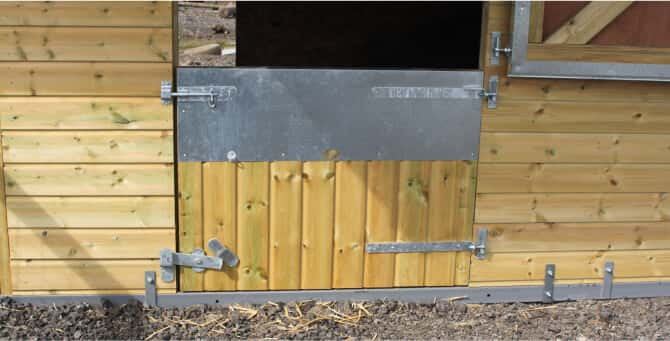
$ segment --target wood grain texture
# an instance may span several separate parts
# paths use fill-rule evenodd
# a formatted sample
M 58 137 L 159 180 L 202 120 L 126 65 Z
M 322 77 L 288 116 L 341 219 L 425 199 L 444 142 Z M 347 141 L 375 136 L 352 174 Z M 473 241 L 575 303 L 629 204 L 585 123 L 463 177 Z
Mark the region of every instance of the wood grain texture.
M 554 163 L 670 163 L 670 134 L 564 134 L 552 133 L 548 134 L 532 133 L 482 133 L 480 140 L 480 161 L 485 162 L 526 163 L 531 162 Z
M 662 82 L 625 81 L 625 86 L 621 86 L 621 81 L 585 80 L 545 79 L 510 78 L 505 76 L 506 68 L 497 68 L 492 70 L 499 71 L 501 77 L 498 96 L 499 100 L 511 99 L 541 101 L 539 100 L 566 101 L 611 102 L 615 99 L 619 102 L 639 103 L 660 102 L 668 103 L 670 88 Z M 486 74 L 491 74 L 489 69 Z
M 462 169 L 457 162 L 439 161 L 432 161 L 431 166 L 428 197 L 431 199 L 428 211 L 427 241 L 435 242 L 440 241 L 459 240 L 461 236 L 462 225 L 464 221 L 461 217 L 460 205 L 453 204 L 459 202 L 463 184 Z M 424 286 L 450 286 L 455 284 L 456 256 L 455 252 L 431 253 L 425 255 L 425 265 Z
M 500 164 L 482 163 L 479 168 L 479 174 L 480 180 L 478 186 L 478 193 L 571 193 L 608 192 L 670 192 L 670 164 L 544 164 L 540 163 L 524 164 Z
M 544 1 L 535 1 L 531 3 L 529 23 L 528 43 L 541 43 L 543 40 L 543 22 L 545 14 L 544 11 Z
M 427 161 L 401 161 L 399 168 L 397 242 L 425 241 L 427 236 L 428 215 L 430 200 L 429 196 L 431 163 Z M 394 282 L 396 286 L 420 286 L 424 285 L 425 263 L 425 253 L 405 253 L 403 254 L 396 254 Z
M 202 164 L 203 172 L 203 234 L 205 243 L 212 238 L 217 238 L 227 248 L 237 254 L 237 206 L 236 195 L 237 167 L 236 163 L 220 162 L 207 162 Z M 204 271 L 204 291 L 226 291 L 235 290 L 238 277 L 238 267 L 232 268 L 226 266 L 220 271 Z
M 144 289 L 144 272 L 150 270 L 160 272 L 158 259 L 154 260 L 15 260 L 11 261 L 13 277 L 12 279 L 13 287 L 17 290 L 117 290 Z M 160 280 L 156 282 L 158 288 L 175 288 L 175 282 L 167 283 Z
M 158 96 L 160 91 L 160 81 L 172 79 L 170 63 L 148 63 L 134 62 L 130 63 L 96 62 L 0 62 L 0 72 L 4 75 L 0 80 L 0 96 L 133 96 L 137 97 Z
M 335 178 L 335 162 L 304 162 L 303 167 L 303 197 L 301 273 L 301 289 L 329 289 L 332 285 L 333 241 Z
M 592 279 L 596 278 L 602 280 L 605 262 L 612 260 L 615 264 L 616 278 L 655 277 L 666 277 L 670 275 L 670 250 L 638 250 L 634 251 L 619 251 L 553 252 L 521 253 L 499 253 L 490 255 L 486 260 L 473 261 L 472 266 L 471 280 L 475 282 L 484 281 L 510 281 L 543 280 L 545 265 L 550 263 L 556 265 L 556 280 L 573 279 Z
M 175 227 L 174 208 L 174 197 L 7 197 L 7 206 L 8 224 L 10 228 L 47 228 L 51 227 L 70 228 L 162 228 Z
M 275 162 L 271 163 L 270 192 L 270 236 L 269 259 L 269 289 L 276 290 L 300 289 L 301 277 L 302 203 L 302 163 L 298 161 L 287 161 L 285 162 Z
M 12 293 L 12 288 L 10 258 L 8 227 L 7 206 L 6 200 L 4 172 L 0 172 L 0 294 L 4 295 L 8 295 Z M 4 169 L 3 152 L 0 147 L 0 169 Z
M 632 4 L 632 1 L 625 1 L 607 2 L 593 1 L 588 4 L 573 17 L 565 23 L 557 30 L 550 35 L 544 42 L 548 44 L 586 44 Z
M 134 27 L 138 26 L 151 27 L 172 27 L 171 2 L 151 2 L 147 1 L 137 2 L 110 2 L 104 1 L 82 3 L 73 1 L 45 2 L 32 2 L 11 1 L 0 3 L 0 26 L 93 26 L 116 27 Z
M 653 64 L 666 64 L 670 63 L 670 48 L 653 48 L 622 46 L 582 45 L 544 44 L 529 44 L 527 59 L 541 61 L 562 61 L 585 62 L 620 63 Z
M 237 208 L 238 226 L 237 231 L 239 266 L 239 276 L 237 286 L 237 290 L 268 290 L 268 277 L 269 261 L 268 257 L 269 235 L 269 163 L 265 162 L 245 162 L 238 165 L 237 174 L 237 195 L 238 201 Z
M 81 164 L 69 165 L 56 164 L 47 166 L 43 165 L 26 164 L 20 165 L 14 164 L 5 166 L 5 182 L 7 195 L 18 196 L 79 195 L 113 196 L 124 195 L 164 195 L 169 196 L 173 194 L 173 168 L 172 164 L 96 165 Z
M 157 258 L 161 248 L 175 249 L 174 229 L 133 230 L 125 229 L 114 230 L 110 229 L 10 229 L 10 236 L 11 256 L 12 260 L 23 259 L 124 259 Z
M 171 131 L 52 131 L 48 132 L 30 131 L 4 131 L 2 137 L 5 163 L 169 163 L 173 162 L 173 135 Z
M 562 251 L 569 252 L 574 251 L 641 250 L 670 249 L 670 222 L 646 222 L 640 223 L 608 222 L 606 223 L 533 223 L 511 224 L 495 224 L 477 225 L 476 229 L 487 228 L 488 232 L 487 245 L 487 250 L 493 253 L 514 252 L 545 252 Z
M 200 162 L 178 162 L 178 180 L 179 184 L 178 201 L 179 230 L 178 237 L 179 252 L 186 253 L 190 253 L 196 248 L 204 250 L 203 225 L 202 167 Z M 204 273 L 197 273 L 186 267 L 179 267 L 179 272 L 180 290 L 185 291 L 202 291 L 204 288 Z
M 665 221 L 670 220 L 670 204 L 667 193 L 582 193 L 574 194 L 477 194 L 476 223 L 523 223 L 546 222 L 642 222 Z
M 154 62 L 170 62 L 172 57 L 172 45 L 171 28 L 112 28 L 90 27 L 84 29 L 75 27 L 37 27 L 15 26 L 13 27 L 0 27 L 0 61 L 66 61 L 70 62 L 79 61 Z
M 474 161 L 460 161 L 460 166 L 462 170 L 461 177 L 461 186 L 459 190 L 458 206 L 460 211 L 459 215 L 460 219 L 460 229 L 456 230 L 455 238 L 462 240 L 476 240 L 477 236 L 473 231 L 473 227 L 475 215 L 475 206 L 476 191 L 478 180 L 478 163 Z M 472 253 L 468 251 L 456 253 L 455 285 L 463 286 L 470 284 L 470 266 Z
M 0 124 L 3 130 L 57 130 L 61 129 L 80 130 L 126 130 L 147 129 L 169 130 L 173 129 L 172 110 L 172 105 L 162 105 L 158 98 L 99 97 L 6 97 L 0 99 Z
M 365 237 L 364 231 L 366 218 L 366 161 L 341 161 L 336 164 L 335 208 L 333 258 L 333 288 L 359 288 L 363 286 Z
M 366 242 L 394 242 L 396 239 L 398 192 L 399 181 L 398 177 L 399 161 L 369 161 L 367 169 L 367 195 L 365 232 L 366 236 Z M 373 254 L 365 253 L 364 287 L 392 287 L 394 283 L 395 254 Z
M 648 103 L 612 101 L 608 103 L 602 102 L 536 100 L 515 100 L 504 97 L 499 99 L 497 108 L 493 109 L 482 108 L 482 132 L 491 132 L 590 133 L 665 133 L 670 131 L 670 117 L 666 114 L 670 108 L 670 103 L 652 102 Z

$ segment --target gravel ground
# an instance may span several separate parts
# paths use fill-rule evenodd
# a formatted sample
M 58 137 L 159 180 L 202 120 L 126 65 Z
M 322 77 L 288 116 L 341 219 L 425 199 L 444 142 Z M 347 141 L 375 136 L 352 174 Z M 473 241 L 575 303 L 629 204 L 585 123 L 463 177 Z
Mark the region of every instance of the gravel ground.
M 180 309 L 165 309 L 145 308 L 138 301 L 117 307 L 105 301 L 101 306 L 75 305 L 36 307 L 16 303 L 7 297 L 0 300 L 0 338 L 27 339 L 181 339 L 207 338 L 244 339 L 248 338 L 315 339 L 355 338 L 366 339 L 570 339 L 670 339 L 670 298 L 600 301 L 584 301 L 545 305 L 513 304 L 467 305 L 452 301 L 437 301 L 432 304 L 410 304 L 393 301 L 358 302 L 306 302 L 279 304 L 270 302 L 261 306 L 196 306 Z
M 189 6 L 188 2 L 181 2 L 188 6 L 180 5 L 178 13 L 178 24 L 179 28 L 178 33 L 180 55 L 179 57 L 179 66 L 235 66 L 235 55 L 221 56 L 206 55 L 188 56 L 181 54 L 181 51 L 185 49 L 213 43 L 217 43 L 226 47 L 233 47 L 236 43 L 236 17 L 224 18 L 220 17 L 218 9 L 206 7 L 189 7 L 201 5 L 220 8 L 231 5 L 232 1 L 212 1 L 204 3 L 194 3 Z

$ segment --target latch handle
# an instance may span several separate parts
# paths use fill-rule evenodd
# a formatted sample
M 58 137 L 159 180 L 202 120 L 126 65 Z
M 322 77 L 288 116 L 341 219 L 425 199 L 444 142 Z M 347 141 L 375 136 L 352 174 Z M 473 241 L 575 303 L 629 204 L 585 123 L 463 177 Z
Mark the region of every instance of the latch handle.
M 167 105 L 172 102 L 172 97 L 206 97 L 209 99 L 207 101 L 210 108 L 214 109 L 216 106 L 217 97 L 218 95 L 214 88 L 209 88 L 209 91 L 203 91 L 199 92 L 195 91 L 190 91 L 184 92 L 180 91 L 176 92 L 172 92 L 172 83 L 169 81 L 161 81 L 161 88 L 160 95 L 162 104 Z
M 207 269 L 221 270 L 224 264 L 230 267 L 234 267 L 239 264 L 239 260 L 237 256 L 220 242 L 215 238 L 211 238 L 208 243 L 208 247 L 215 253 L 215 256 L 207 256 L 203 250 L 197 248 L 193 250 L 191 254 L 174 252 L 167 248 L 160 249 L 160 259 L 161 279 L 165 282 L 171 282 L 175 280 L 176 266 L 183 266 L 190 267 L 195 272 L 203 272 Z

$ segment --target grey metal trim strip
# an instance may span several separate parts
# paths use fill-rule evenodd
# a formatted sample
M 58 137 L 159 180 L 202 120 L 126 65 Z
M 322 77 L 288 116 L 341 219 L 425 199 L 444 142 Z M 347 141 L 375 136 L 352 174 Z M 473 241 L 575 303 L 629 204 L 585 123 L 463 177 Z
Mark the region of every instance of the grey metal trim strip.
M 370 289 L 324 290 L 268 291 L 184 293 L 158 295 L 158 305 L 164 307 L 182 307 L 196 304 L 227 305 L 238 303 L 261 304 L 269 301 L 278 302 L 285 302 L 305 300 L 352 300 L 356 301 L 365 300 L 390 299 L 408 302 L 429 303 L 436 299 L 459 298 L 460 302 L 471 303 L 542 302 L 544 286 L 510 286 L 508 287 L 450 287 Z M 144 302 L 144 295 L 35 295 L 33 296 L 9 296 L 18 302 L 42 305 L 76 303 L 100 304 L 103 298 L 117 304 L 127 303 L 131 299 Z M 638 283 L 623 283 L 613 284 L 611 298 L 637 298 L 670 296 L 670 282 L 640 282 Z M 601 299 L 602 284 L 572 284 L 570 285 L 555 285 L 553 302 L 586 299 Z
M 366 253 L 415 253 L 438 252 L 467 251 L 474 249 L 474 243 L 471 241 L 450 241 L 448 242 L 397 242 L 375 243 L 370 243 L 366 244 Z
M 670 81 L 670 65 L 664 64 L 603 63 L 591 62 L 545 61 L 529 61 L 527 57 L 528 53 L 528 43 L 530 8 L 531 1 L 517 1 L 515 4 L 511 48 L 510 67 L 507 74 L 512 77 L 545 78 L 587 79 L 622 80 L 653 81 L 659 81 L 666 82 Z

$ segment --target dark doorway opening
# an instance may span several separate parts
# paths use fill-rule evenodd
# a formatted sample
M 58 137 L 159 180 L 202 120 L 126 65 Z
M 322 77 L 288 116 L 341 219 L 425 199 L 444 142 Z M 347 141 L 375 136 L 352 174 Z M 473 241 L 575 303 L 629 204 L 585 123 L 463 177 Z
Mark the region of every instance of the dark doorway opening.
M 482 7 L 481 2 L 237 2 L 237 66 L 244 67 L 331 68 L 387 68 L 410 69 L 478 69 Z

